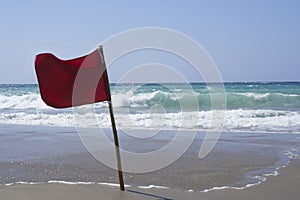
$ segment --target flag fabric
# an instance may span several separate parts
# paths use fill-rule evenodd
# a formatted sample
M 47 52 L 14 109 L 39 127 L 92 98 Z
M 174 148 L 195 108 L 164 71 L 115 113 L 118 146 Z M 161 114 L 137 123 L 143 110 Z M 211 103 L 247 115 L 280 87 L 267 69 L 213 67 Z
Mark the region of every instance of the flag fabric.
M 55 108 L 65 108 L 98 102 L 105 101 L 110 101 L 111 99 L 108 79 L 102 52 L 98 49 L 89 54 L 78 58 L 67 60 L 62 60 L 50 53 L 44 53 L 36 56 L 35 64 L 35 68 L 38 80 L 41 96 L 44 102 L 48 105 Z

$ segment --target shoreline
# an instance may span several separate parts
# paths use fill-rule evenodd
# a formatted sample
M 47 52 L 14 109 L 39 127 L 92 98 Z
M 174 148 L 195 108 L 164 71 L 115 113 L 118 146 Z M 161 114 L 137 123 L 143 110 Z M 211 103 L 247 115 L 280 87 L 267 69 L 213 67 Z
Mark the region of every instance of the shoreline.
M 191 192 L 208 193 L 221 190 L 225 190 L 229 189 L 236 190 L 242 190 L 257 186 L 265 182 L 267 182 L 270 177 L 277 177 L 282 169 L 287 168 L 289 167 L 290 163 L 299 162 L 299 167 L 300 165 L 300 155 L 296 154 L 292 154 L 294 155 L 289 155 L 289 159 L 285 165 L 280 165 L 276 167 L 278 165 L 271 166 L 270 168 L 275 170 L 269 173 L 261 174 L 252 177 L 252 179 L 254 179 L 258 181 L 259 182 L 249 183 L 244 186 L 239 187 L 237 186 L 228 186 L 230 185 L 219 186 L 199 191 L 195 191 L 190 189 L 188 190 L 179 190 L 177 191 L 186 192 Z M 45 185 L 52 184 L 73 185 L 83 186 L 88 185 L 100 185 L 114 187 L 119 187 L 119 183 L 99 182 L 85 182 L 75 181 L 75 182 L 60 180 L 50 180 L 46 182 L 29 182 L 19 181 L 10 183 L 0 184 L 0 187 L 10 186 L 23 185 Z M 139 185 L 141 186 L 124 184 L 126 188 L 152 189 L 154 189 L 175 190 L 174 188 L 170 188 L 166 186 L 152 185 L 154 184 L 146 185 Z M 250 174 L 255 174 L 255 171 L 251 171 Z
M 282 170 L 289 167 L 291 162 L 293 166 L 295 162 L 299 162 L 299 167 L 300 165 L 300 159 L 299 155 L 298 155 L 291 160 L 289 160 L 287 164 L 279 167 L 275 169 L 274 173 L 264 174 L 260 175 L 259 177 L 255 177 L 258 181 L 257 183 L 249 184 L 240 187 L 230 186 L 226 185 L 202 190 L 203 191 L 185 190 L 186 191 L 175 190 L 171 188 L 164 186 L 152 185 L 134 186 L 126 184 L 125 185 L 126 188 L 151 189 L 158 189 L 175 191 L 182 192 L 186 192 L 207 193 L 216 192 L 220 190 L 243 190 L 254 187 L 258 186 L 266 182 L 272 177 L 276 177 L 280 175 Z M 116 188 L 120 187 L 118 183 L 99 182 L 72 182 L 60 180 L 50 180 L 46 182 L 25 182 L 21 181 L 3 184 L 0 184 L 0 188 L 2 187 L 22 185 L 47 185 L 51 184 L 68 185 L 74 185 L 81 186 L 92 185 L 107 186 L 115 188 Z
M 152 172 L 138 174 L 125 172 L 124 176 L 125 184 L 130 185 L 129 190 L 142 191 L 158 190 L 158 194 L 168 191 L 185 194 L 211 194 L 219 191 L 236 190 L 247 190 L 264 184 L 275 175 L 280 176 L 281 171 L 288 167 L 282 168 L 290 161 L 294 162 L 299 156 L 299 135 L 295 134 L 236 133 L 223 133 L 214 148 L 207 157 L 199 160 L 198 153 L 206 133 L 199 132 L 191 145 L 178 160 L 166 167 Z M 36 126 L 0 126 L 0 134 L 1 140 L 0 151 L 5 153 L 0 155 L 0 187 L 2 192 L 17 188 L 37 188 L 54 187 L 59 190 L 77 188 L 111 188 L 113 193 L 118 187 L 113 187 L 118 181 L 116 171 L 106 166 L 90 154 L 83 145 L 78 134 L 74 128 L 68 128 Z M 175 133 L 174 131 L 163 131 L 159 134 L 149 139 L 135 139 L 120 131 L 121 147 L 129 151 L 138 153 L 151 152 L 164 146 L 172 139 Z M 105 134 L 111 135 L 111 129 L 105 129 Z M 97 145 L 102 145 L 102 141 L 97 141 Z M 136 133 L 142 133 L 139 129 Z M 170 151 L 165 156 L 169 156 Z M 223 189 L 228 187 L 232 189 Z M 251 185 L 258 185 L 249 187 Z
M 133 187 L 127 188 L 125 192 L 119 191 L 118 187 L 114 187 L 105 185 L 69 185 L 57 183 L 53 183 L 32 185 L 22 185 L 0 186 L 0 196 L 7 200 L 22 200 L 26 199 L 37 200 L 41 199 L 45 200 L 50 199 L 78 200 L 84 199 L 91 200 L 95 199 L 102 200 L 118 199 L 122 200 L 133 199 L 148 199 L 177 200 L 186 199 L 195 200 L 200 198 L 204 199 L 225 200 L 255 199 L 274 200 L 284 199 L 293 200 L 298 198 L 300 193 L 299 191 L 300 181 L 300 161 L 298 157 L 290 162 L 289 166 L 281 169 L 278 176 L 271 176 L 265 181 L 258 185 L 243 189 L 225 189 L 206 192 L 185 192 L 167 189 L 160 189 L 154 188 L 148 189 L 144 189 Z
M 24 124 L 4 123 L 0 123 L 0 129 L 3 128 L 9 128 L 13 126 L 16 127 L 29 127 L 27 128 L 36 127 L 41 129 L 45 128 L 54 129 L 73 129 L 75 135 L 79 134 L 76 132 L 77 128 L 85 128 L 98 129 L 111 131 L 111 127 L 110 126 L 104 127 L 97 127 L 99 126 L 91 127 L 82 127 L 74 125 L 65 125 L 67 126 L 59 125 L 46 125 L 40 124 L 42 125 L 30 124 Z M 295 135 L 299 135 L 300 137 L 300 130 L 298 131 L 286 131 L 278 130 L 280 131 L 270 130 L 250 130 L 244 129 L 246 130 L 238 129 L 224 129 L 220 130 L 215 130 L 223 132 L 221 134 L 241 133 L 250 134 L 252 133 L 257 134 L 271 134 L 288 135 L 290 134 Z M 197 132 L 197 134 L 206 134 L 211 131 L 210 130 L 209 128 L 205 129 L 199 129 L 195 130 L 195 128 L 180 128 L 162 127 L 158 130 L 160 131 L 178 131 L 178 130 L 186 132 Z M 118 132 L 127 131 L 157 131 L 158 129 L 157 128 L 149 127 L 139 127 L 138 129 L 135 127 L 123 127 L 122 129 L 118 129 Z

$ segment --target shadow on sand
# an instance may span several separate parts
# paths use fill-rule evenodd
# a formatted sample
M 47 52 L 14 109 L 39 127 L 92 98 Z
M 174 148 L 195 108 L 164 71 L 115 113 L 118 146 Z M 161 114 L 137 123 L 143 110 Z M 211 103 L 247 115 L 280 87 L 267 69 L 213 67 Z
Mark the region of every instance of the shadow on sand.
M 156 200 L 173 200 L 173 199 L 165 197 L 155 195 L 142 192 L 133 190 L 127 190 L 125 191 L 130 192 L 146 196 L 148 196 L 153 197 L 158 199 Z

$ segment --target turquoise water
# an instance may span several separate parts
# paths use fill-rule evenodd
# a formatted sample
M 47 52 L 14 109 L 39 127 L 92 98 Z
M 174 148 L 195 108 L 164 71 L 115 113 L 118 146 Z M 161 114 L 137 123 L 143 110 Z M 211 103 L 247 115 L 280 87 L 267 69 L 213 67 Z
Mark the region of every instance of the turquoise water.
M 242 189 L 259 183 L 271 176 L 277 175 L 280 168 L 286 166 L 292 160 L 299 156 L 300 108 L 300 82 L 279 82 L 257 83 L 225 83 L 226 99 L 226 109 L 218 110 L 211 110 L 211 94 L 217 93 L 204 83 L 178 84 L 111 84 L 113 105 L 120 141 L 125 150 L 134 152 L 153 151 L 165 144 L 169 144 L 177 130 L 187 129 L 186 133 L 198 133 L 189 149 L 174 163 L 169 167 L 163 169 L 156 173 L 127 176 L 126 184 L 137 186 L 150 184 L 183 190 L 208 191 L 231 187 Z M 81 182 L 91 182 L 117 183 L 116 179 L 111 175 L 114 171 L 95 161 L 82 145 L 80 138 L 76 133 L 73 108 L 57 109 L 49 107 L 41 100 L 38 85 L 11 85 L 0 85 L 0 133 L 3 142 L 0 146 L 5 153 L 0 156 L 0 165 L 2 170 L 0 174 L 0 184 L 12 184 L 21 181 L 27 183 L 45 183 L 51 180 L 63 181 L 67 180 L 73 184 Z M 204 131 L 211 129 L 212 116 L 214 112 L 225 112 L 223 132 L 212 152 L 204 159 L 198 159 L 198 153 L 205 136 Z M 96 113 L 97 121 L 92 120 L 93 113 L 83 113 L 83 119 L 89 127 L 102 127 L 107 136 L 111 136 L 110 120 L 106 102 L 93 104 Z M 105 141 L 99 141 L 99 145 L 104 144 Z M 144 132 L 151 135 L 140 135 Z M 196 106 L 192 97 L 196 98 Z M 192 123 L 182 123 L 184 120 Z
M 293 110 L 300 111 L 300 82 L 271 82 L 269 83 L 224 83 L 226 93 L 227 107 L 228 110 L 237 109 L 264 109 L 287 110 Z M 121 86 L 117 93 L 123 93 L 135 87 L 134 95 L 142 97 L 144 94 L 144 98 L 140 98 L 140 101 L 133 102 L 143 107 L 143 106 L 148 107 L 157 103 L 162 104 L 167 108 L 179 108 L 178 97 L 176 98 L 176 94 L 183 95 L 185 94 L 186 84 L 151 84 L 141 85 L 138 84 L 134 85 Z M 199 107 L 203 110 L 211 110 L 210 97 L 210 91 L 206 84 L 202 83 L 191 83 L 192 88 L 198 100 Z
M 130 126 L 137 126 L 147 128 L 162 128 L 173 129 L 178 128 L 204 130 L 209 129 L 210 117 L 212 113 L 211 106 L 211 93 L 215 93 L 205 83 L 177 84 L 111 84 L 113 104 L 117 122 L 124 127 L 126 124 L 122 123 L 125 118 L 130 118 L 132 122 Z M 225 131 L 254 131 L 277 132 L 300 132 L 300 82 L 260 82 L 234 83 L 224 83 L 226 94 L 226 104 L 224 128 Z M 5 124 L 19 124 L 42 125 L 65 126 L 74 126 L 72 109 L 54 109 L 46 106 L 40 97 L 38 85 L 34 84 L 11 84 L 7 85 L 0 85 L 0 123 Z M 99 124 L 91 124 L 91 126 L 110 127 L 109 118 L 105 102 L 94 104 L 96 110 Z M 180 122 L 183 111 L 188 117 L 202 119 L 196 124 L 190 124 L 184 127 L 180 127 Z M 150 123 L 155 116 L 163 119 L 161 124 Z M 192 101 L 193 97 L 197 99 L 196 104 Z

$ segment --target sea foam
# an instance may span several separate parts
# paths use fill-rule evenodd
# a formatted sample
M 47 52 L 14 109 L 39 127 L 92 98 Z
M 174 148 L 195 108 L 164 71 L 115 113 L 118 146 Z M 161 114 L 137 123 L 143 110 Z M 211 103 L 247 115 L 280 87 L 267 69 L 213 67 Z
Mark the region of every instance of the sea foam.
M 210 130 L 213 117 L 212 119 L 213 113 L 224 112 L 224 121 L 222 129 L 225 131 L 245 131 L 268 132 L 281 132 L 300 133 L 300 113 L 293 111 L 261 110 L 246 110 L 238 109 L 240 110 L 210 111 L 187 112 L 165 113 L 137 113 L 133 114 L 129 113 L 120 113 L 116 110 L 115 115 L 116 121 L 119 128 L 140 128 L 163 129 L 179 129 L 177 128 L 192 130 Z M 22 111 L 11 112 L 7 113 L 0 113 L 0 123 L 7 124 L 37 125 L 54 126 L 74 126 L 78 125 L 74 118 L 74 113 L 69 111 L 65 112 L 61 111 L 57 112 L 49 112 L 41 110 L 36 110 L 36 112 L 27 113 Z M 86 113 L 76 117 L 76 119 L 82 119 L 80 124 L 89 127 L 96 127 L 105 128 L 110 127 L 109 113 Z
M 114 109 L 116 121 L 119 128 L 173 129 L 183 129 L 203 131 L 210 130 L 214 113 L 220 113 L 224 114 L 224 122 L 220 128 L 225 131 L 279 132 L 300 133 L 300 98 L 299 83 L 230 83 L 226 85 L 226 110 L 211 110 L 209 87 L 204 84 L 191 84 L 193 87 L 193 91 L 186 90 L 185 84 L 165 84 L 163 87 L 158 84 L 134 85 L 121 85 L 118 87 L 113 86 L 112 95 L 112 101 Z M 79 126 L 74 117 L 74 113 L 72 108 L 62 109 L 55 109 L 48 106 L 43 102 L 38 91 L 38 85 L 0 85 L 0 123 L 5 124 L 39 125 L 52 126 Z M 79 117 L 83 126 L 105 128 L 110 127 L 110 120 L 106 101 L 89 105 L 96 114 L 85 113 L 81 112 Z M 96 120 L 92 120 L 96 116 Z

